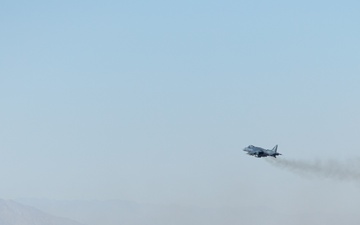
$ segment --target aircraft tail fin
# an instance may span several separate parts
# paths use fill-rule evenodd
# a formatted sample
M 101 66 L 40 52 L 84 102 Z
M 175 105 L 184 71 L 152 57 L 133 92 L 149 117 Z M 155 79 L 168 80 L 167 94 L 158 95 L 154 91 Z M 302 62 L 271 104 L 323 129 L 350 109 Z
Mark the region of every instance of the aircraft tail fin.
M 277 145 L 271 150 L 274 151 L 276 154 L 278 146 L 279 145 Z

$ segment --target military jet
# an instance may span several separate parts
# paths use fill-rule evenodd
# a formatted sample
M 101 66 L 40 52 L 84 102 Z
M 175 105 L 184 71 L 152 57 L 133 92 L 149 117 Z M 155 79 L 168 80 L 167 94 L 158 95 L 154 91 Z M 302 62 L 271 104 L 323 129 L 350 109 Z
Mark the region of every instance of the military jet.
M 254 156 L 258 158 L 271 156 L 272 157 L 277 158 L 275 157 L 282 154 L 278 153 L 277 154 L 277 149 L 278 145 L 275 146 L 272 150 L 266 149 L 260 147 L 252 146 L 254 145 L 249 145 L 249 146 L 243 149 L 243 150 L 247 152 L 247 154 Z

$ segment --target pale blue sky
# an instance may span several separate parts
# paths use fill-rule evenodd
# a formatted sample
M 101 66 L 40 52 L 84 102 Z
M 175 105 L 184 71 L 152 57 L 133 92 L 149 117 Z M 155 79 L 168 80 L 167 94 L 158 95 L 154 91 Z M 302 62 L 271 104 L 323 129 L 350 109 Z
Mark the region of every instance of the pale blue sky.
M 302 201 L 297 194 L 305 192 L 312 196 L 313 190 L 322 190 L 326 184 L 307 180 L 272 167 L 264 161 L 246 156 L 240 149 L 250 144 L 271 148 L 277 143 L 284 157 L 311 159 L 324 157 L 346 159 L 359 156 L 360 108 L 359 104 L 360 66 L 360 3 L 356 1 L 202 1 L 2 1 L 0 12 L 0 101 L 1 107 L 0 116 L 0 193 L 2 198 L 35 197 L 62 199 L 123 199 L 141 202 L 189 204 L 212 206 L 275 204 L 286 207 L 288 199 Z M 350 183 L 337 186 L 344 193 L 359 193 Z M 248 198 L 249 193 L 255 193 L 266 202 Z

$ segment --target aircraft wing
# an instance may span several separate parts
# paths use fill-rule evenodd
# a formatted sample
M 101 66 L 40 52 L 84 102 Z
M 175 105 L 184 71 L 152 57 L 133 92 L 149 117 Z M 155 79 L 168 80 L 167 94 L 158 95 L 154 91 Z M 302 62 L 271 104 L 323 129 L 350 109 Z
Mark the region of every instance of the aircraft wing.
M 260 155 L 264 153 L 262 150 L 254 149 L 253 149 L 249 151 L 248 154 L 253 155 Z

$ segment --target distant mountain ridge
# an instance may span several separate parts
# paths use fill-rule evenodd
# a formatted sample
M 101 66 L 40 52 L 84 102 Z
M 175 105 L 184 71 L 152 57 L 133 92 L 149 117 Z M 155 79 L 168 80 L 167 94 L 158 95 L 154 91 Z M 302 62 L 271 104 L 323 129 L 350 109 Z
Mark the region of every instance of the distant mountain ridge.
M 0 225 L 84 225 L 78 222 L 68 219 L 54 216 L 41 211 L 33 207 L 21 204 L 12 200 L 6 200 L 0 199 Z
M 342 212 L 309 212 L 297 211 L 286 213 L 277 209 L 264 206 L 223 207 L 211 208 L 207 208 L 192 206 L 147 204 L 128 201 L 114 200 L 101 201 L 97 200 L 66 200 L 32 199 L 18 199 L 17 201 L 33 206 L 51 214 L 58 215 L 76 220 L 88 225 L 170 225 L 201 225 L 238 224 L 255 225 L 259 224 L 276 225 L 304 225 L 302 224 L 313 225 L 321 224 L 334 225 L 342 224 L 351 225 L 359 225 L 359 218 L 358 214 L 350 212 L 345 214 Z M 60 225 L 69 225 L 64 223 Z
M 271 209 L 255 207 L 254 209 L 248 207 L 239 209 L 225 208 L 205 208 L 193 206 L 184 206 L 173 204 L 166 205 L 158 204 L 149 204 L 118 200 L 61 200 L 39 199 L 18 199 L 19 202 L 33 206 L 51 214 L 55 214 L 82 222 L 88 225 L 119 225 L 123 224 L 130 225 L 195 225 L 204 224 L 208 225 L 229 224 L 252 224 L 255 217 L 261 224 L 267 224 L 266 221 L 277 213 Z M 262 217 L 260 218 L 250 212 L 258 212 L 262 212 Z

